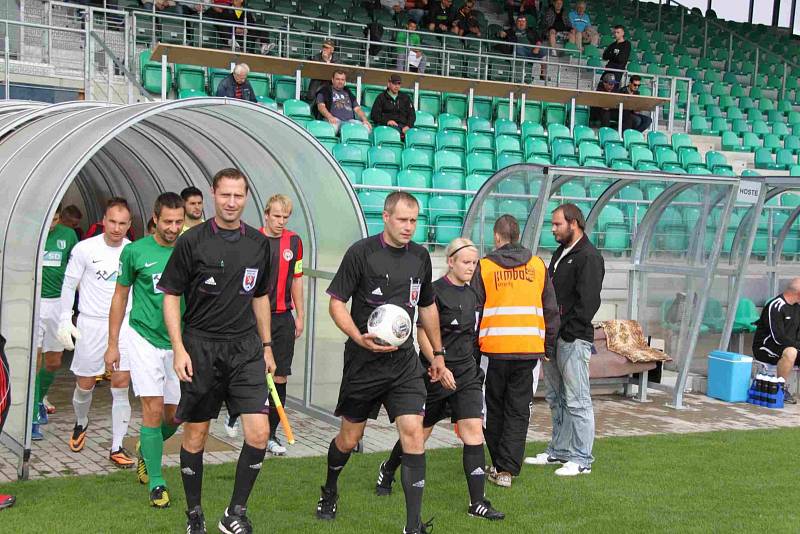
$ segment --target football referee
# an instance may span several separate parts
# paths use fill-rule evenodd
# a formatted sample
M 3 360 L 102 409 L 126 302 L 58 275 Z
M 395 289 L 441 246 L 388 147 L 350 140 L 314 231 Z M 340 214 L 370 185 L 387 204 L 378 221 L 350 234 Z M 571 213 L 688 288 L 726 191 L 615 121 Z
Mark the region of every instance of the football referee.
M 386 303 L 401 306 L 412 318 L 418 305 L 420 321 L 432 348 L 433 361 L 428 372 L 432 380 L 439 381 L 446 370 L 432 279 L 431 258 L 425 248 L 411 241 L 417 223 L 419 204 L 411 194 L 395 191 L 386 197 L 383 213 L 384 229 L 382 233 L 358 241 L 348 249 L 327 291 L 330 296 L 329 311 L 338 328 L 348 336 L 345 346 L 343 375 L 335 414 L 341 417 L 340 432 L 330 443 L 327 460 L 327 478 L 317 505 L 317 518 L 333 520 L 337 512 L 338 477 L 361 438 L 368 418 L 376 418 L 381 403 L 386 407 L 390 421 L 396 422 L 402 446 L 402 483 L 406 504 L 406 533 L 423 534 L 428 525 L 421 522 L 422 495 L 425 483 L 425 465 L 423 419 L 427 392 L 424 377 L 426 372 L 416 352 L 411 335 L 399 348 L 377 344 L 374 336 L 367 333 L 367 322 L 372 310 Z M 352 299 L 351 310 L 347 311 L 346 302 Z
M 190 229 L 179 238 L 157 286 L 164 294 L 164 317 L 174 353 L 174 368 L 181 382 L 181 396 L 175 420 L 185 422 L 180 457 L 181 472 L 187 503 L 187 534 L 205 533 L 205 524 L 201 503 L 203 452 L 208 435 L 210 419 L 217 418 L 223 401 L 232 415 L 241 417 L 245 441 L 238 461 L 231 501 L 218 525 L 220 531 L 230 534 L 245 534 L 253 532 L 246 514 L 246 503 L 262 465 L 269 436 L 266 373 L 274 371 L 270 332 L 270 306 L 268 294 L 269 261 L 267 240 L 261 233 L 240 221 L 249 190 L 247 179 L 239 170 L 230 168 L 219 171 L 212 179 L 212 192 L 215 209 L 215 217 Z M 181 328 L 181 294 L 185 300 L 184 324 Z

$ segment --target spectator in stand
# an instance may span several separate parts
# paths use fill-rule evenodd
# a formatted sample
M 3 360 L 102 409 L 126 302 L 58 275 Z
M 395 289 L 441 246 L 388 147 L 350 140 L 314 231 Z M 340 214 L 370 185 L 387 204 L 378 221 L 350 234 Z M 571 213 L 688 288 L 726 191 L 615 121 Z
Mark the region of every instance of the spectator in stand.
M 591 26 L 591 20 L 589 15 L 586 11 L 586 2 L 581 0 L 576 3 L 576 9 L 570 12 L 569 19 L 572 28 L 570 36 L 570 41 L 576 44 L 579 50 L 582 50 L 585 42 L 588 42 L 595 46 L 599 43 L 599 35 L 595 27 Z
M 613 69 L 621 71 L 625 71 L 631 52 L 631 43 L 625 39 L 625 27 L 618 25 L 613 27 L 613 33 L 615 41 L 608 46 L 603 53 L 602 58 L 607 61 L 606 68 Z M 622 80 L 622 72 L 618 72 L 609 70 L 607 73 L 611 73 L 618 84 Z
M 521 0 L 506 0 L 505 4 L 505 8 L 508 15 L 509 26 L 513 26 L 515 22 L 517 16 L 520 12 Z
M 599 121 L 600 126 L 609 126 L 612 110 L 608 108 L 590 107 L 590 121 Z M 602 77 L 595 91 L 612 93 L 616 92 L 617 82 L 612 73 L 607 73 L 602 74 Z
M 335 52 L 335 46 L 334 41 L 330 39 L 326 39 L 322 44 L 320 51 L 316 54 L 310 57 L 309 60 L 327 63 L 338 63 L 337 59 L 334 54 Z M 316 94 L 322 86 L 330 83 L 329 80 L 312 79 L 309 84 L 309 87 L 306 96 L 309 103 L 315 102 L 316 98 Z
M 405 0 L 405 10 L 409 18 L 414 21 L 418 25 L 422 23 L 422 21 L 426 15 L 428 8 L 428 0 Z
M 342 70 L 335 70 L 330 84 L 322 86 L 317 92 L 316 103 L 317 114 L 333 125 L 338 133 L 342 122 L 359 119 L 368 130 L 372 129 L 368 119 L 351 91 L 346 86 L 346 73 Z
M 516 19 L 514 27 L 507 31 L 500 31 L 498 35 L 501 39 L 514 43 L 514 49 L 517 57 L 532 59 L 541 59 L 546 54 L 537 46 L 530 45 L 540 45 L 542 40 L 534 28 L 529 28 L 527 24 L 527 18 L 523 15 L 519 15 Z
M 480 29 L 478 21 L 475 15 L 474 6 L 474 0 L 467 0 L 465 3 L 457 12 L 454 19 L 452 32 L 460 36 L 469 37 L 480 37 Z
M 203 13 L 205 13 L 209 6 L 210 0 L 186 0 L 184 1 L 179 1 L 177 5 L 177 11 L 180 15 L 185 16 L 196 17 Z
M 652 120 L 650 116 L 633 111 L 628 111 L 623 108 L 622 126 L 623 130 L 628 129 L 634 129 L 644 133 L 650 127 Z M 618 92 L 624 94 L 639 95 L 639 91 L 641 84 L 641 77 L 638 75 L 632 75 L 629 79 L 629 84 L 619 89 Z
M 79 208 L 73 204 L 62 208 L 60 219 L 60 224 L 73 229 L 76 233 L 79 240 L 83 239 L 83 231 L 80 227 L 83 215 Z
M 244 0 L 232 0 L 232 9 L 224 9 L 219 19 L 234 25 L 234 27 L 228 26 L 224 27 L 226 34 L 228 46 L 234 50 L 248 51 L 252 53 L 259 50 L 261 54 L 266 55 L 275 47 L 274 43 L 270 43 L 266 34 L 262 31 L 255 29 L 258 25 L 253 12 L 245 9 Z
M 220 97 L 235 98 L 253 102 L 257 102 L 256 96 L 252 87 L 247 78 L 250 71 L 248 64 L 240 63 L 235 66 L 233 72 L 219 83 L 215 96 Z
M 426 58 L 420 49 L 421 38 L 417 32 L 417 23 L 413 20 L 409 20 L 406 25 L 408 32 L 397 32 L 396 43 L 401 46 L 396 47 L 397 59 L 397 70 L 405 71 L 408 63 L 408 72 L 414 72 L 425 73 Z
M 563 0 L 553 0 L 544 13 L 543 27 L 545 28 L 550 47 L 555 48 L 560 41 L 562 43 L 569 39 L 571 27 L 567 13 L 563 5 Z M 551 50 L 551 55 L 556 56 L 556 50 Z
M 154 10 L 158 12 L 159 11 L 163 11 L 175 7 L 176 3 L 174 0 L 140 0 L 144 9 L 150 11 Z
M 430 9 L 428 15 L 428 29 L 430 32 L 443 33 L 450 33 L 455 17 L 455 11 L 453 7 L 452 0 L 439 0 L 441 1 Z
M 392 127 L 400 131 L 403 137 L 408 130 L 414 126 L 415 120 L 415 112 L 411 98 L 406 94 L 400 92 L 402 84 L 401 76 L 397 74 L 392 74 L 388 82 L 386 90 L 377 96 L 372 106 L 370 118 L 372 122 L 377 125 L 384 125 Z
M 525 15 L 528 20 L 528 25 L 532 27 L 538 27 L 541 8 L 540 0 L 523 0 L 521 1 L 517 15 Z M 513 25 L 516 16 L 511 21 Z

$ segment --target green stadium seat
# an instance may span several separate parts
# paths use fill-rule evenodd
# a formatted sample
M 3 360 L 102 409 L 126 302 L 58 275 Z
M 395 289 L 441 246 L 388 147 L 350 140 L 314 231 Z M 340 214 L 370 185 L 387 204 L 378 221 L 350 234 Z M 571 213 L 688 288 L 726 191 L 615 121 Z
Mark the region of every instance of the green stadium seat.
M 737 134 L 731 131 L 726 131 L 721 133 L 721 142 L 722 150 L 727 151 L 742 152 L 746 152 L 750 150 L 742 146 L 741 141 Z
M 523 157 L 521 153 L 510 153 L 505 153 L 497 155 L 497 169 L 499 170 L 515 164 L 520 164 L 524 162 Z
M 698 135 L 710 135 L 711 129 L 705 117 L 697 115 L 691 117 L 690 122 L 690 130 L 691 134 Z
M 783 170 L 785 167 L 776 163 L 772 155 L 772 151 L 768 148 L 760 147 L 755 150 L 755 165 L 757 169 Z
M 763 139 L 767 135 L 771 133 L 771 131 L 769 127 L 765 121 L 760 119 L 756 119 L 751 121 L 751 131 L 758 136 Z
M 430 223 L 435 227 L 434 232 L 434 242 L 439 245 L 445 245 L 460 235 L 462 230 L 464 213 L 461 198 L 453 195 L 435 195 L 429 201 L 428 211 L 430 215 Z
M 283 104 L 283 114 L 304 126 L 312 120 L 313 120 L 309 105 L 306 101 L 291 99 L 286 99 Z M 347 141 L 343 138 L 343 142 Z
M 705 155 L 706 168 L 710 170 L 715 174 L 719 168 L 725 168 L 731 170 L 733 169 L 728 163 L 725 155 L 719 152 L 715 151 L 708 151 Z
M 431 177 L 433 173 L 433 156 L 426 151 L 416 148 L 407 148 L 403 150 L 401 157 L 402 169 L 416 171 L 423 174 L 427 177 Z
M 471 174 L 465 177 L 465 189 L 471 191 L 478 191 L 482 186 L 488 179 L 488 177 L 484 175 L 477 175 Z
M 397 186 L 403 188 L 411 188 L 430 189 L 432 184 L 430 177 L 416 171 L 410 170 L 401 170 L 396 177 Z M 414 196 L 422 203 L 423 201 L 427 204 L 429 197 L 429 193 L 413 192 Z
M 296 79 L 292 76 L 273 76 L 272 82 L 274 99 L 281 105 L 286 100 L 295 98 L 295 91 Z
M 616 144 L 622 146 L 623 142 L 620 138 L 617 130 L 609 127 L 601 127 L 598 131 L 598 136 L 600 143 L 601 147 L 605 150 L 612 144 Z
M 383 86 L 375 85 L 365 85 L 362 90 L 362 98 L 361 102 L 362 106 L 367 106 L 372 107 L 373 104 L 378 95 L 379 95 L 387 89 Z
M 760 315 L 754 303 L 749 299 L 745 298 L 741 298 L 738 303 L 735 314 L 732 333 L 754 333 L 756 328 L 754 323 L 758 320 Z
M 772 134 L 777 136 L 781 139 L 791 134 L 787 124 L 782 122 L 772 122 Z
M 762 147 L 762 142 L 760 138 L 755 133 L 749 132 L 743 132 L 742 135 L 742 145 L 747 151 L 754 152 L 758 148 Z
M 464 154 L 465 150 L 465 139 L 458 133 L 451 131 L 440 131 L 436 136 L 436 150 L 449 150 Z
M 540 165 L 549 165 L 552 163 L 548 155 L 540 154 L 532 154 L 526 157 L 526 163 Z
M 140 61 L 141 79 L 143 87 L 150 93 L 155 94 L 160 94 L 162 85 L 161 66 L 161 62 L 150 61 L 150 51 L 143 51 L 140 55 Z M 167 92 L 173 84 L 173 66 L 168 64 L 166 76 L 167 86 Z
M 191 65 L 175 64 L 176 89 L 180 92 L 188 90 L 206 96 L 205 70 L 201 67 Z
M 630 232 L 623 213 L 618 207 L 608 205 L 603 208 L 598 217 L 598 228 L 601 240 L 600 248 L 613 253 L 621 253 L 628 249 L 630 245 Z
M 230 75 L 230 71 L 228 69 L 212 68 L 208 68 L 208 81 L 209 93 L 211 96 L 215 96 L 219 83 L 226 77 Z
M 543 106 L 541 102 L 534 101 L 530 101 L 526 100 L 525 105 L 523 109 L 524 113 L 524 118 L 523 122 L 529 121 L 533 123 L 541 123 L 543 115 Z
M 652 131 L 648 133 L 646 139 L 647 139 L 648 147 L 653 151 L 655 151 L 657 147 L 662 146 L 669 148 L 672 146 L 666 134 L 662 132 Z
M 392 177 L 396 176 L 400 169 L 400 155 L 395 151 L 387 147 L 371 147 L 368 151 L 368 166 L 371 168 L 376 168 L 384 171 Z M 366 183 L 366 178 L 361 179 Z
M 324 144 L 327 143 L 337 143 L 338 141 L 335 128 L 331 124 L 326 121 L 320 120 L 314 120 L 306 123 L 306 129 L 318 140 Z
M 643 164 L 648 164 L 648 169 L 652 169 L 652 166 L 657 166 L 655 158 L 651 150 L 643 146 L 635 145 L 630 150 L 631 161 L 634 167 L 638 170 L 647 170 L 640 168 Z
M 435 148 L 436 138 L 434 133 L 430 131 L 422 130 L 416 127 L 410 129 L 406 132 L 405 145 L 408 148 L 415 148 L 423 150 L 433 154 Z
M 784 143 L 784 148 L 791 150 L 795 154 L 800 153 L 800 136 L 790 134 L 785 137 L 783 141 Z
M 494 118 L 497 119 L 501 118 L 515 120 L 517 116 L 517 104 L 515 100 L 513 110 L 510 106 L 508 98 L 501 98 L 495 97 L 493 100 L 494 114 Z
M 548 103 L 544 103 L 544 123 L 548 125 L 553 124 L 566 124 L 566 107 L 564 104 Z
M 525 195 L 527 192 L 525 183 L 523 180 L 515 178 L 506 178 L 497 183 L 497 193 L 501 195 Z
M 474 132 L 482 133 L 493 134 L 494 130 L 491 122 L 487 119 L 480 117 L 474 116 L 468 118 L 467 123 L 467 131 L 470 133 L 476 133 Z
M 463 155 L 457 152 L 453 152 L 448 150 L 438 150 L 434 155 L 434 171 L 438 173 L 442 172 L 457 173 L 463 176 L 464 174 L 464 168 Z
M 414 128 L 421 130 L 424 130 L 432 132 L 436 132 L 437 130 L 435 118 L 433 114 L 422 111 L 416 111 L 416 118 Z
M 392 127 L 380 125 L 373 128 L 372 133 L 372 144 L 379 147 L 390 148 L 398 153 L 404 148 L 399 131 Z
M 443 171 L 445 172 L 436 171 L 432 178 L 432 188 L 440 190 L 464 190 L 464 175 L 460 171 L 455 173 Z
M 499 118 L 494 121 L 494 132 L 496 136 L 504 135 L 519 136 L 519 131 L 516 122 L 512 120 L 508 119 Z
M 479 117 L 487 120 L 491 120 L 493 116 L 493 101 L 491 97 L 473 96 L 473 117 Z
M 578 147 L 579 159 L 580 165 L 592 167 L 605 166 L 605 162 L 603 158 L 602 150 L 599 145 L 591 142 L 583 142 Z M 598 163 L 602 163 L 602 165 L 598 165 Z
M 573 139 L 576 146 L 580 146 L 584 142 L 588 142 L 596 144 L 599 147 L 600 146 L 598 140 L 597 135 L 593 129 L 588 126 L 580 125 L 574 127 L 573 132 Z
M 666 172 L 671 172 L 664 166 L 671 164 L 680 167 L 678 156 L 678 154 L 668 146 L 662 145 L 657 145 L 654 150 L 654 154 L 659 167 Z
M 628 164 L 630 167 L 629 153 L 622 145 L 614 144 L 607 147 L 604 153 L 605 163 L 615 169 L 614 164 L 618 162 Z M 632 166 L 630 170 L 633 170 Z
M 793 166 L 797 164 L 797 160 L 794 155 L 793 151 L 789 149 L 779 149 L 776 154 L 776 165 L 780 166 L 782 169 L 789 170 Z
M 558 123 L 550 123 L 547 127 L 548 140 L 551 145 L 558 139 L 566 139 L 572 142 L 572 135 L 568 127 L 562 124 Z
M 375 168 L 368 168 L 362 171 L 361 179 L 362 185 L 381 186 L 388 186 L 390 187 L 394 185 L 392 176 L 383 169 Z
M 367 167 L 367 159 L 361 146 L 344 144 L 341 143 L 334 146 L 332 152 L 334 157 L 344 169 L 351 169 L 355 175 L 356 183 L 360 183 L 362 171 Z
M 438 91 L 420 90 L 418 102 L 419 110 L 436 115 L 440 114 L 442 109 L 441 95 Z
M 518 138 L 510 135 L 500 135 L 495 138 L 495 146 L 496 154 L 498 155 L 506 153 L 516 154 L 521 157 L 523 155 Z
M 468 98 L 464 94 L 456 93 L 444 93 L 443 97 L 444 107 L 444 112 L 450 114 L 457 116 L 463 119 L 467 117 L 468 105 Z
M 780 148 L 782 148 L 783 143 L 780 136 L 770 133 L 763 136 L 763 147 L 768 148 L 774 153 Z
M 525 157 L 528 158 L 533 155 L 543 155 L 549 157 L 550 153 L 550 149 L 549 145 L 546 140 L 539 138 L 527 138 L 525 141 Z
M 352 145 L 362 145 L 367 147 L 371 147 L 372 143 L 370 139 L 370 131 L 361 122 L 353 120 L 355 121 L 347 121 L 341 124 L 340 129 L 340 134 L 342 143 L 346 143 Z
M 484 154 L 476 153 L 472 153 L 467 156 L 467 174 L 473 174 L 492 175 L 495 171 L 493 158 Z
M 490 134 L 475 132 L 472 133 L 468 134 L 466 141 L 466 149 L 468 154 L 476 152 L 486 154 L 490 156 L 494 155 L 495 138 Z
M 546 141 L 547 137 L 544 127 L 539 123 L 526 120 L 521 125 L 521 135 L 523 142 L 529 138 L 537 138 L 542 139 Z

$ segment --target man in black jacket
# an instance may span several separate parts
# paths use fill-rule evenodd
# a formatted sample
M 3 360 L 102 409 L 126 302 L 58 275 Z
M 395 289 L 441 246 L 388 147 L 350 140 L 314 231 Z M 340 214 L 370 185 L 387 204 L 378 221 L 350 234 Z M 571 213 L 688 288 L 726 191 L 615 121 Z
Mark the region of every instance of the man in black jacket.
M 599 122 L 600 126 L 608 127 L 610 124 L 612 110 L 608 108 L 603 108 L 592 106 L 590 109 L 590 123 Z M 617 81 L 612 73 L 607 72 L 602 75 L 597 87 L 595 90 L 599 92 L 617 92 Z
M 247 80 L 248 75 L 250 70 L 248 65 L 244 63 L 240 63 L 235 66 L 233 72 L 219 83 L 215 96 L 220 97 L 235 98 L 253 102 L 257 102 L 257 98 L 251 85 Z
M 756 326 L 752 348 L 755 359 L 763 363 L 777 367 L 777 376 L 784 379 L 784 403 L 796 404 L 797 400 L 786 387 L 792 368 L 797 362 L 798 347 L 800 347 L 800 305 L 800 278 L 793 278 L 784 292 L 771 300 L 765 305 Z
M 618 83 L 622 80 L 622 73 L 616 70 L 625 71 L 631 52 L 631 43 L 625 39 L 625 30 L 623 26 L 618 25 L 613 27 L 613 33 L 615 41 L 608 46 L 603 53 L 602 59 L 607 60 L 606 69 L 615 69 L 614 71 L 610 71 Z
M 478 263 L 470 284 L 477 294 L 480 319 L 478 342 L 480 353 L 480 365 L 485 375 L 484 390 L 485 409 L 484 436 L 493 464 L 488 474 L 488 481 L 502 487 L 511 487 L 513 476 L 518 476 L 521 469 L 534 392 L 534 375 L 538 375 L 538 359 L 555 358 L 556 342 L 559 325 L 558 307 L 553 285 L 542 260 L 519 243 L 519 224 L 512 215 L 504 214 L 496 221 L 493 228 L 495 249 Z
M 622 126 L 623 130 L 628 129 L 634 129 L 645 133 L 652 123 L 651 117 L 642 113 L 624 109 L 622 117 Z M 628 85 L 622 87 L 615 92 L 623 94 L 640 95 L 641 77 L 638 75 L 630 75 Z
M 371 109 L 370 118 L 375 125 L 384 125 L 392 127 L 399 130 L 403 136 L 408 130 L 414 126 L 415 120 L 415 112 L 412 101 L 408 95 L 400 92 L 402 80 L 399 74 L 392 74 L 387 85 L 387 89 L 376 97 Z
M 600 293 L 605 272 L 603 258 L 584 233 L 585 221 L 581 210 L 573 204 L 564 204 L 553 210 L 552 231 L 560 246 L 552 257 L 549 268 L 559 306 L 561 321 L 557 344 L 556 357 L 544 363 L 544 376 L 548 388 L 546 397 L 552 413 L 553 433 L 546 452 L 525 459 L 525 463 L 536 465 L 560 465 L 555 474 L 561 476 L 573 476 L 591 473 L 592 449 L 594 438 L 594 420 L 589 381 L 589 363 L 594 337 L 592 320 L 600 305 Z
M 453 6 L 452 0 L 441 0 L 440 2 L 429 9 L 428 16 L 428 31 L 438 33 L 450 33 L 455 19 L 455 10 Z
M 322 43 L 320 51 L 307 59 L 324 63 L 339 63 L 338 59 L 335 55 L 335 45 L 334 41 L 330 39 L 327 39 Z M 316 94 L 322 86 L 330 84 L 330 80 L 311 79 L 306 95 L 306 101 L 313 105 L 316 98 Z

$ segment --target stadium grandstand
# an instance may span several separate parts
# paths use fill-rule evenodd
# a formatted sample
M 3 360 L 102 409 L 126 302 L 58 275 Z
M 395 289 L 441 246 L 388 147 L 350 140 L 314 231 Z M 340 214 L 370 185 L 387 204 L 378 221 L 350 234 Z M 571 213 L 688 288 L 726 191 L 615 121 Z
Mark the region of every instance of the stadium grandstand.
M 648 343 L 670 357 L 647 368 L 621 364 L 591 368 L 592 391 L 638 400 L 624 405 L 630 411 L 669 406 L 666 417 L 680 418 L 695 397 L 708 392 L 709 354 L 721 350 L 748 355 L 763 307 L 800 274 L 800 15 L 795 0 L 693 1 L 563 0 L 565 14 L 582 4 L 592 21 L 582 29 L 551 29 L 544 22 L 553 0 L 428 0 L 428 10 L 449 10 L 441 21 L 418 7 L 420 0 L 6 0 L 1 21 L 3 55 L 0 62 L 0 174 L 6 199 L 0 209 L 0 331 L 5 337 L 14 397 L 0 441 L 0 462 L 21 478 L 36 477 L 37 448 L 62 437 L 48 434 L 35 443 L 36 345 L 42 269 L 40 258 L 57 205 L 74 205 L 84 213 L 78 230 L 102 219 L 105 200 L 122 195 L 130 203 L 135 235 L 143 236 L 157 195 L 193 186 L 205 192 L 218 169 L 241 168 L 252 185 L 243 219 L 256 228 L 263 225 L 264 202 L 277 192 L 287 194 L 296 206 L 289 226 L 303 239 L 306 327 L 299 332 L 287 407 L 305 422 L 297 436 L 317 422 L 333 423 L 343 365 L 342 336 L 329 317 L 327 288 L 351 243 L 384 230 L 385 199 L 395 190 L 413 194 L 421 207 L 413 239 L 431 253 L 435 278 L 447 270 L 446 246 L 458 237 L 472 239 L 482 256 L 494 249 L 494 222 L 507 213 L 520 223 L 521 243 L 548 262 L 560 245 L 551 230 L 554 211 L 565 202 L 577 205 L 586 217 L 586 233 L 605 261 L 602 303 L 594 321 L 637 320 Z M 318 90 L 340 72 L 367 120 L 329 121 Z M 410 128 L 372 122 L 374 108 L 386 95 L 389 82 L 414 106 Z M 254 98 L 217 97 L 242 63 Z M 630 56 L 620 67 L 607 52 L 623 40 L 630 45 Z M 800 374 L 795 367 L 786 388 L 800 395 Z M 317 447 L 304 455 L 326 455 L 329 435 Z M 394 441 L 372 445 L 364 438 L 370 453 L 391 448 Z M 73 384 L 63 398 L 66 415 Z

